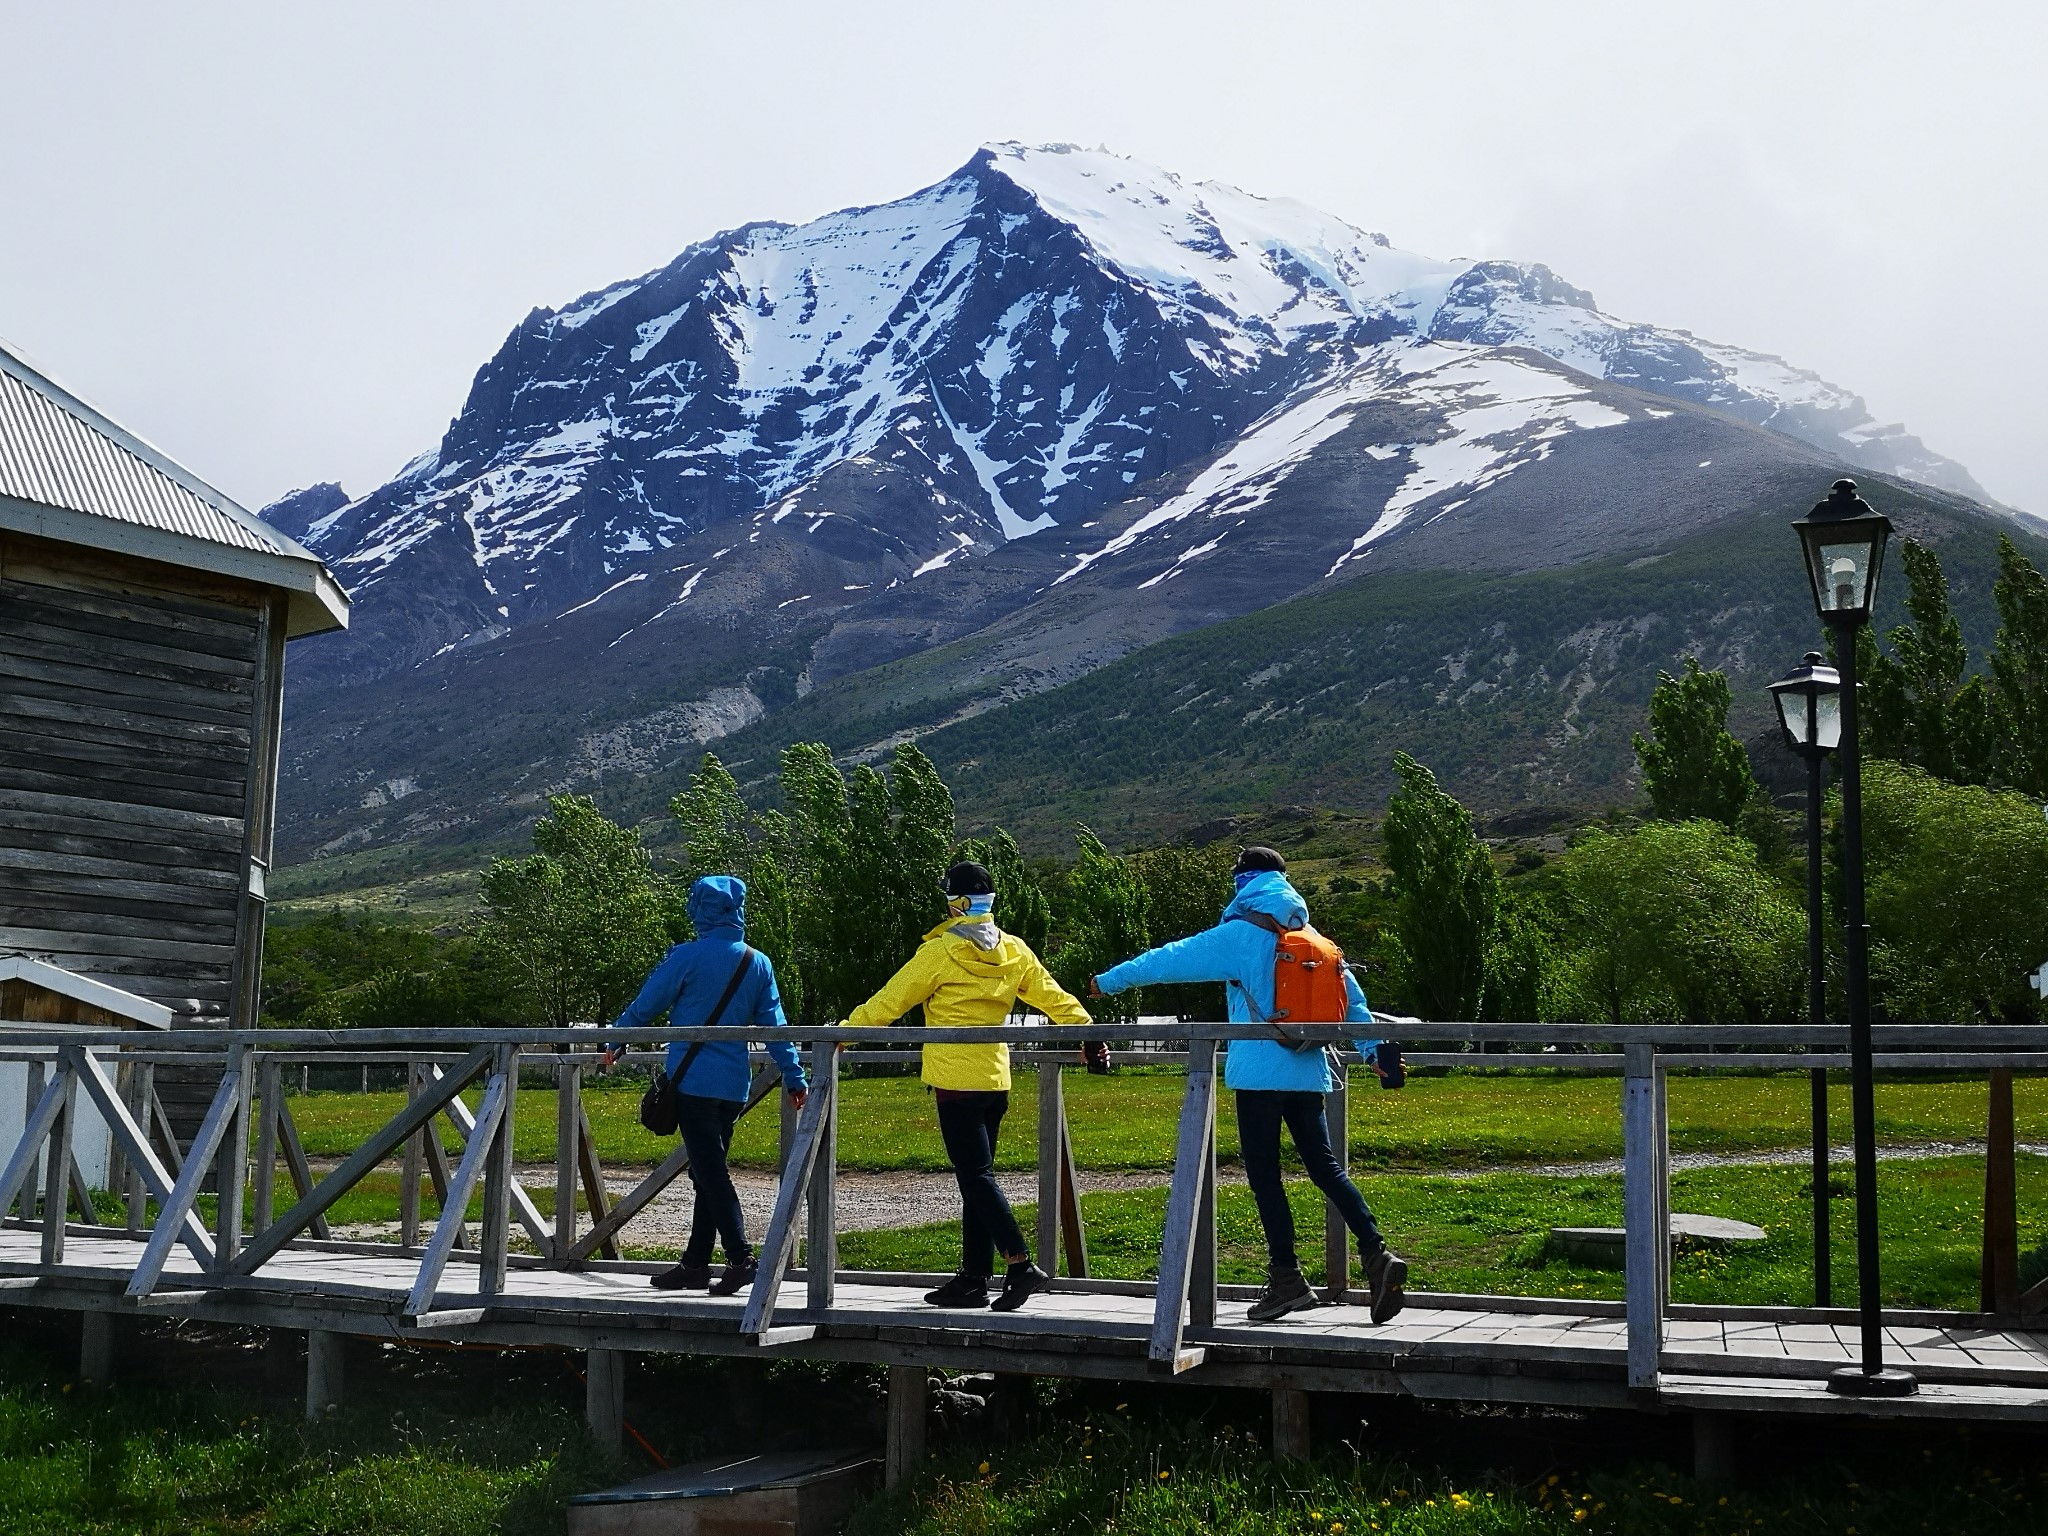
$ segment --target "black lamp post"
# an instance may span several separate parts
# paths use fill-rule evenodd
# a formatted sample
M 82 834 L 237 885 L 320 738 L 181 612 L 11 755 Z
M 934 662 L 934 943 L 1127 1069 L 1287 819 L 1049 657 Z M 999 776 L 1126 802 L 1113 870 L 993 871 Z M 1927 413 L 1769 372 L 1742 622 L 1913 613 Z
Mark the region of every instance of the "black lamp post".
M 1808 653 L 1798 668 L 1770 687 L 1787 743 L 1808 765 L 1807 811 L 1808 1021 L 1817 1027 L 1825 1023 L 1822 845 L 1823 763 L 1841 742 L 1840 676 L 1817 652 Z M 1825 1068 L 1811 1070 L 1814 1277 L 1816 1307 L 1832 1305 L 1829 1202 L 1828 1088 Z
M 1843 1367 L 1830 1375 L 1829 1390 L 1852 1395 L 1903 1396 L 1918 1390 L 1911 1373 L 1884 1367 L 1874 1133 L 1874 1102 L 1860 790 L 1856 653 L 1859 630 L 1871 620 L 1891 524 L 1858 496 L 1853 479 L 1834 483 L 1830 496 L 1793 525 L 1799 534 L 1818 612 L 1833 633 L 1840 672 L 1840 771 L 1843 812 L 1843 907 L 1846 959 L 1845 994 L 1851 1039 L 1859 1304 L 1863 1358 L 1860 1366 Z

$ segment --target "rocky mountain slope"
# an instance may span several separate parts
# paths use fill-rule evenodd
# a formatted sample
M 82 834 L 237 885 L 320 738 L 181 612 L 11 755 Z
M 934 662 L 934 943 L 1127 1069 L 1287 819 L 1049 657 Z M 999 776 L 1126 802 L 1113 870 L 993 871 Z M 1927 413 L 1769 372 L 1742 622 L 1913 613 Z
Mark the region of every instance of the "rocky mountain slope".
M 1615 319 L 1542 266 L 1424 259 L 1312 209 L 1178 177 L 1100 152 L 997 145 L 912 197 L 799 225 L 753 224 L 697 244 L 661 270 L 526 318 L 483 370 L 438 448 L 359 501 L 316 486 L 266 513 L 326 557 L 357 600 L 351 633 L 295 649 L 281 809 L 288 857 L 400 840 L 487 838 L 526 816 L 545 790 L 660 774 L 837 678 L 930 652 L 950 718 L 1066 683 L 1154 641 L 1384 570 L 1552 567 L 1638 548 L 1703 525 L 1793 474 L 1818 486 L 1845 463 L 1975 497 L 1970 477 L 1836 387 L 1773 358 Z

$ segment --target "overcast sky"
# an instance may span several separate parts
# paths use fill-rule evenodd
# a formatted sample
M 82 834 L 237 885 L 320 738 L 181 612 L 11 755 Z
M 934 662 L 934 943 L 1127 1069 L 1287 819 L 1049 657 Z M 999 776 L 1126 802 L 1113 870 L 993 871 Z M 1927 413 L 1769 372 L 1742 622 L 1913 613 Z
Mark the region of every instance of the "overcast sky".
M 718 228 L 892 199 L 947 175 L 987 139 L 1096 143 L 1201 178 L 1306 200 L 1422 253 L 1544 261 L 1618 314 L 1780 354 L 1843 385 L 1971 469 L 1995 497 L 2048 514 L 2048 305 L 2043 304 L 2048 8 L 2037 4 L 1586 3 L 1157 3 L 904 4 L 404 3 L 93 6 L 0 0 L 10 141 L 0 175 L 0 336 L 249 506 L 322 478 L 362 494 L 439 438 L 478 367 L 527 311 L 651 268 Z

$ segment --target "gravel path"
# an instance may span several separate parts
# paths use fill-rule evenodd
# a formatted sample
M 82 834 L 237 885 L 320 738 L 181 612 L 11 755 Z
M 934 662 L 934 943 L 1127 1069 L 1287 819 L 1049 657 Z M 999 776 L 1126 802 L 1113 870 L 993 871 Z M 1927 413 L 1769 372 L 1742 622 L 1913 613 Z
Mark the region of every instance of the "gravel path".
M 841 1169 L 837 1179 L 838 1228 L 844 1232 L 907 1227 L 958 1219 L 960 1196 L 950 1173 L 919 1171 L 866 1172 Z M 634 1247 L 679 1248 L 688 1234 L 692 1189 L 686 1176 L 676 1179 L 627 1228 Z M 1624 1171 L 1619 1158 L 1555 1164 L 1514 1164 L 1468 1169 L 1358 1169 L 1358 1176 L 1366 1182 L 1411 1177 L 1475 1178 L 1499 1171 L 1571 1178 L 1614 1175 Z M 1811 1154 L 1803 1148 L 1731 1154 L 1678 1152 L 1670 1160 L 1674 1171 L 1714 1167 L 1805 1166 Z M 767 1229 L 778 1187 L 778 1176 L 765 1170 L 739 1169 L 733 1171 L 750 1234 L 756 1238 Z M 1081 1170 L 1078 1177 L 1084 1193 L 1159 1187 L 1169 1181 L 1162 1172 Z M 1879 1161 L 1983 1154 L 1984 1142 L 1913 1142 L 1878 1148 Z M 1036 1173 L 1010 1172 L 997 1175 L 1006 1195 L 1015 1203 L 1036 1201 Z M 606 1175 L 606 1188 L 614 1200 L 633 1189 L 646 1170 L 617 1170 Z M 337 1234 L 361 1238 L 389 1237 L 396 1233 L 395 1221 L 338 1227 Z M 553 1164 L 521 1166 L 521 1181 L 538 1188 L 554 1178 Z M 1242 1168 L 1226 1164 L 1217 1170 L 1221 1184 L 1243 1184 Z M 1838 1145 L 1830 1150 L 1834 1164 L 1849 1164 L 1852 1149 Z M 2019 1151 L 2048 1156 L 2048 1144 L 2020 1144 Z M 335 1161 L 318 1159 L 315 1168 L 323 1174 Z

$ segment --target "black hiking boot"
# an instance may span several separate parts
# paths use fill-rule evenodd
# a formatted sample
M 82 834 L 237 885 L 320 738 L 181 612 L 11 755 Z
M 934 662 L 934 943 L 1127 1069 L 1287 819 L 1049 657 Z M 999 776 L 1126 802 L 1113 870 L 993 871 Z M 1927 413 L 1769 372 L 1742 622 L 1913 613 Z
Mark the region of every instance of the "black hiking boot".
M 720 1278 L 709 1287 L 712 1295 L 731 1296 L 750 1286 L 758 1274 L 758 1261 L 752 1256 L 727 1264 Z
M 991 1304 L 991 1311 L 1008 1313 L 1019 1309 L 1030 1296 L 1050 1287 L 1051 1278 L 1034 1263 L 1027 1262 L 1020 1265 L 1012 1265 L 1007 1271 L 1001 1292 Z
M 953 1309 L 980 1309 L 988 1306 L 990 1301 L 986 1277 L 972 1276 L 964 1273 L 957 1273 L 939 1288 L 926 1294 L 925 1301 L 935 1307 Z
M 1401 1311 L 1405 1303 L 1405 1282 L 1408 1271 L 1407 1262 L 1383 1247 L 1365 1260 L 1365 1271 L 1369 1295 L 1371 1320 L 1376 1324 L 1386 1322 Z
M 1257 1322 L 1274 1321 L 1292 1312 L 1315 1307 L 1317 1303 L 1314 1293 L 1298 1268 L 1283 1270 L 1270 1268 L 1267 1285 L 1248 1310 L 1248 1319 Z
M 705 1289 L 711 1284 L 711 1265 L 684 1261 L 649 1278 L 650 1285 L 659 1290 Z

